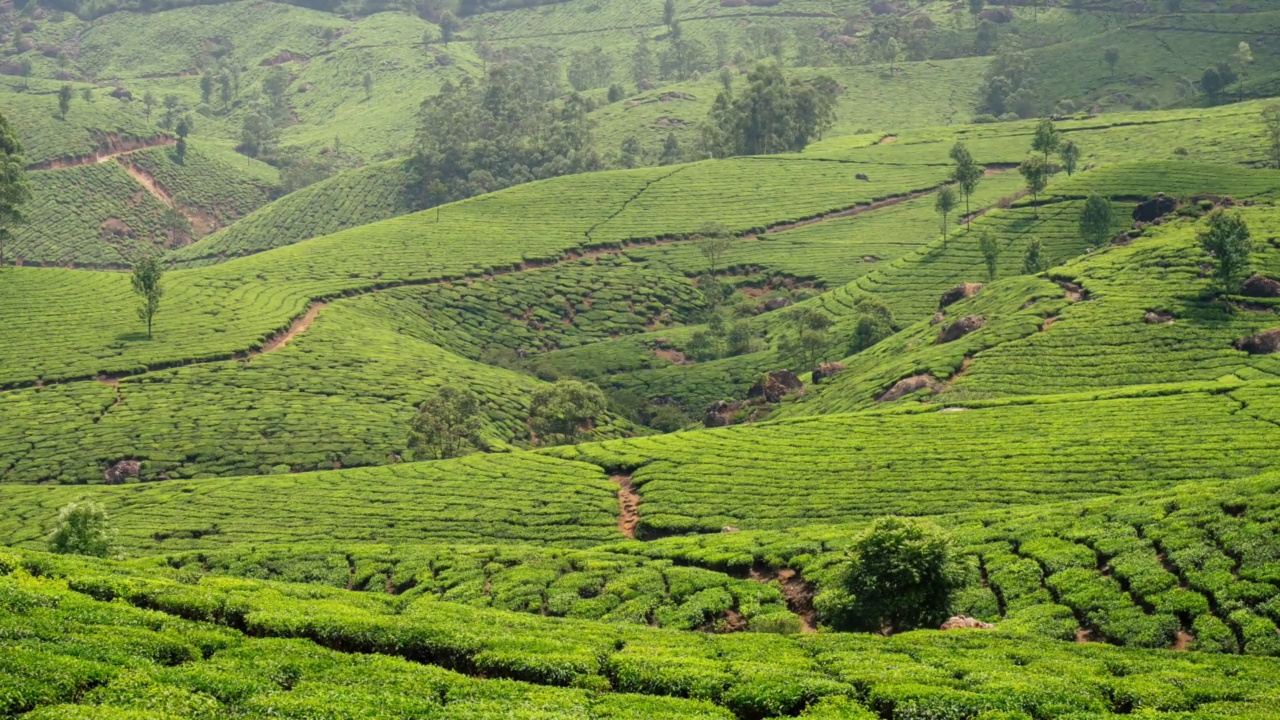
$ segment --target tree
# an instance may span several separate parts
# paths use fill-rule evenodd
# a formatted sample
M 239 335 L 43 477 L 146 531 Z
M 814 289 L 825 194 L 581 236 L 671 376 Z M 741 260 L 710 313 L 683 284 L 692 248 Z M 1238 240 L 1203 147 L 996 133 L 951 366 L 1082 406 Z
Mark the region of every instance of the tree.
M 678 137 L 670 130 L 665 138 L 659 161 L 659 165 L 665 166 L 679 163 L 683 155 Z
M 620 84 L 614 83 L 609 86 L 607 97 L 609 103 L 611 104 L 619 102 L 626 97 L 626 91 Z
M 1058 149 L 1061 143 L 1061 135 L 1050 118 L 1044 118 L 1037 125 L 1033 138 L 1032 147 L 1034 151 L 1042 153 L 1045 167 L 1048 173 L 1049 156 Z
M 1093 247 L 1101 247 L 1109 240 L 1115 221 L 1113 208 L 1108 198 L 1093 192 L 1086 201 L 1081 214 L 1079 225 L 1081 237 Z
M 1043 257 L 1043 247 L 1040 238 L 1033 236 L 1029 242 L 1026 248 L 1023 259 L 1023 274 L 1037 274 L 1048 268 L 1048 261 Z
M 174 208 L 170 207 L 166 207 L 161 218 L 161 227 L 169 233 L 169 242 L 170 246 L 177 246 L 179 237 L 184 235 L 189 237 L 192 231 L 190 223 L 186 216 Z
M 52 552 L 60 554 L 74 554 L 101 557 L 112 555 L 116 532 L 109 524 L 109 518 L 105 509 L 101 504 L 82 498 L 60 508 L 55 524 L 55 528 L 48 540 L 49 547 Z
M 664 5 L 664 23 L 669 29 L 673 29 L 676 17 L 676 7 L 675 0 L 665 0 Z
M 973 18 L 975 32 L 978 27 L 978 23 L 985 6 L 985 0 L 968 0 L 968 9 Z
M 1117 47 L 1111 46 L 1104 49 L 1104 59 L 1110 70 L 1111 75 L 1114 76 L 1115 70 L 1120 58 L 1120 51 Z
M 599 387 L 591 383 L 574 380 L 560 380 L 553 385 L 541 387 L 535 392 L 530 403 L 529 425 L 542 443 L 547 445 L 554 437 L 570 443 L 575 441 L 581 432 L 591 430 L 595 422 L 604 416 L 608 407 L 607 399 Z
M 178 139 L 176 144 L 175 151 L 179 164 L 185 164 L 185 157 L 187 149 L 186 137 L 190 132 L 192 128 L 192 123 L 190 119 L 185 116 L 178 121 L 176 128 L 176 132 Z
M 5 245 L 10 235 L 10 228 L 24 220 L 21 208 L 30 198 L 31 194 L 25 171 L 24 149 L 15 132 L 4 115 L 0 112 L 0 268 L 5 265 Z
M 216 80 L 211 70 L 202 74 L 200 83 L 202 103 L 207 105 L 211 102 L 215 88 Z
M 1211 67 L 1205 69 L 1201 76 L 1200 83 L 1202 91 L 1211 98 L 1217 98 L 1227 84 L 1223 79 L 1216 68 Z
M 984 260 L 987 269 L 988 281 L 994 281 L 998 271 L 998 262 L 1001 252 L 1001 248 L 995 237 L 988 231 L 984 230 L 979 237 L 979 248 Z
M 984 174 L 984 170 L 974 159 L 963 142 L 957 142 L 950 151 L 950 156 L 956 165 L 952 173 L 952 177 L 965 201 L 965 215 L 970 216 L 970 200 Z
M 1246 74 L 1246 70 L 1254 61 L 1251 47 L 1247 41 L 1240 41 L 1237 47 L 1237 51 L 1234 56 L 1241 68 L 1239 74 L 1240 76 L 1237 81 L 1237 100 L 1243 100 L 1244 78 Z
M 23 58 L 20 62 L 19 68 L 24 80 L 24 88 L 29 89 L 30 85 L 29 84 L 30 77 L 33 71 L 33 64 L 31 58 Z
M 451 11 L 445 11 L 441 16 L 439 24 L 441 29 L 441 38 L 447 48 L 453 38 L 462 25 Z
M 641 35 L 632 54 L 632 78 L 638 89 L 646 85 L 653 79 L 654 69 L 654 56 L 647 37 Z
M 172 129 L 174 126 L 182 105 L 181 97 L 176 94 L 167 94 L 163 99 L 163 105 L 165 109 L 165 116 L 160 124 L 166 129 Z
M 1023 176 L 1028 192 L 1033 195 L 1034 215 L 1038 220 L 1038 195 L 1047 187 L 1048 177 L 1047 167 L 1042 157 L 1033 155 L 1027 158 L 1018 168 L 1019 173 Z
M 366 100 L 371 99 L 373 94 L 374 82 L 373 75 L 369 72 L 365 72 L 363 76 L 362 83 L 365 92 Z
M 253 157 L 270 154 L 274 147 L 276 128 L 269 110 L 260 104 L 256 104 L 244 116 L 242 122 L 241 141 L 239 149 L 247 155 Z
M 157 104 L 157 99 L 153 92 L 148 90 L 144 93 L 142 101 L 144 105 L 144 113 L 146 118 L 150 120 L 154 106 Z
M 1274 104 L 1269 106 L 1262 111 L 1262 119 L 1268 144 L 1269 156 L 1271 163 L 1274 168 L 1280 169 L 1280 104 Z
M 233 96 L 233 88 L 234 76 L 232 72 L 224 69 L 218 76 L 219 90 L 219 96 L 222 103 L 224 112 L 228 109 Z
M 133 267 L 132 282 L 133 291 L 140 298 L 140 305 L 138 309 L 139 318 L 146 323 L 148 340 L 153 337 L 152 329 L 154 317 L 158 313 L 163 292 L 162 281 L 164 270 L 163 262 L 155 256 L 149 256 L 138 261 Z
M 439 223 L 440 217 L 440 207 L 444 204 L 447 197 L 447 189 L 443 183 L 438 180 L 434 180 L 427 184 L 426 193 L 428 198 L 428 202 L 436 208 L 436 223 Z
M 84 102 L 89 103 L 94 102 L 92 88 L 86 87 L 81 89 L 81 97 Z
M 69 111 L 73 95 L 73 87 L 69 84 L 63 84 L 59 90 L 58 95 L 59 111 L 61 119 L 65 120 Z
M 833 124 L 835 119 L 835 96 L 839 87 L 832 79 L 820 77 L 807 82 L 788 81 L 779 67 L 771 63 L 760 63 L 747 75 L 747 88 L 736 96 L 723 91 L 718 94 L 706 121 L 700 129 L 703 148 L 713 157 L 768 154 L 799 151 Z
M 808 305 L 800 305 L 788 314 L 783 335 L 778 342 L 778 354 L 794 367 L 801 368 L 809 368 L 815 366 L 828 347 L 827 330 L 835 323 L 829 316 Z
M 1063 143 L 1059 151 L 1059 156 L 1063 167 L 1070 177 L 1077 168 L 1081 154 L 1080 148 L 1072 141 L 1069 140 Z
M 950 540 L 941 530 L 924 521 L 895 517 L 882 517 L 854 541 L 848 561 L 841 567 L 836 581 L 822 591 L 814 601 L 821 616 L 837 629 L 879 632 L 900 632 L 918 628 L 936 628 L 948 617 L 954 595 L 963 585 L 962 567 Z
M 700 228 L 695 238 L 699 251 L 708 261 L 712 276 L 716 273 L 720 261 L 733 243 L 733 237 L 726 227 L 717 223 L 711 223 Z
M 952 186 L 948 185 L 943 187 L 937 194 L 935 204 L 936 211 L 940 213 L 942 217 L 942 227 L 944 238 L 944 247 L 947 241 L 948 225 L 947 221 L 950 213 L 955 209 L 957 202 L 956 191 Z
M 415 452 L 414 459 L 445 459 L 457 457 L 467 454 L 480 446 L 484 423 L 482 409 L 476 395 L 468 390 L 447 385 L 440 388 L 435 395 L 420 404 L 410 426 L 408 447 Z
M 1241 282 L 1248 272 L 1253 245 L 1249 228 L 1241 215 L 1237 213 L 1228 213 L 1220 209 L 1209 215 L 1206 226 L 1198 232 L 1198 238 L 1201 248 L 1209 254 L 1215 263 L 1214 275 L 1221 284 L 1221 288 L 1224 293 L 1237 292 Z

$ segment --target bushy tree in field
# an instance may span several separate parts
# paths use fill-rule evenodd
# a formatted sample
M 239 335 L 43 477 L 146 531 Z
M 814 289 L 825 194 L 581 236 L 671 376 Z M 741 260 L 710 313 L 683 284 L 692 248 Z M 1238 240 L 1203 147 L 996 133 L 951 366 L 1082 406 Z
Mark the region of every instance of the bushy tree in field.
M 445 11 L 441 16 L 439 23 L 441 31 L 441 38 L 447 48 L 461 27 L 461 23 L 451 11 Z
M 950 155 L 951 159 L 956 163 L 951 176 L 965 202 L 965 213 L 967 217 L 970 213 L 970 200 L 972 195 L 976 190 L 984 174 L 984 169 L 974 159 L 963 142 L 958 142 L 951 148 Z
M 977 30 L 980 17 L 985 7 L 985 0 L 968 0 L 968 10 L 972 17 L 975 31 Z
M 567 69 L 567 78 L 573 89 L 580 92 L 609 85 L 612 80 L 613 70 L 612 62 L 603 49 L 597 46 L 586 52 L 578 52 L 571 56 Z
M 1045 168 L 1047 172 L 1049 165 L 1049 156 L 1060 148 L 1061 140 L 1061 135 L 1051 119 L 1045 117 L 1037 125 L 1032 142 L 1032 149 L 1042 154 Z
M 1114 75 L 1116 67 L 1120 59 L 1120 51 L 1117 47 L 1111 46 L 1104 49 L 1104 59 L 1110 70 L 1111 75 Z
M 951 212 L 956 208 L 957 202 L 956 192 L 953 186 L 948 185 L 940 189 L 936 196 L 935 205 L 935 209 L 942 217 L 942 229 L 944 237 L 944 247 L 948 237 L 948 218 Z
M 73 96 L 73 87 L 69 84 L 63 84 L 58 92 L 59 113 L 61 119 L 65 120 L 68 114 Z
M 142 100 L 144 107 L 144 114 L 147 119 L 150 120 L 154 107 L 157 103 L 157 99 L 153 92 L 149 90 L 144 92 Z
M 1034 155 L 1029 157 L 1019 166 L 1018 171 L 1023 177 L 1027 190 L 1033 197 L 1033 215 L 1038 219 L 1038 195 L 1046 188 L 1048 181 L 1048 169 L 1043 157 Z
M 216 85 L 216 79 L 212 71 L 207 70 L 202 75 L 200 83 L 202 103 L 208 106 L 212 101 L 214 92 Z
M 699 229 L 695 237 L 699 251 L 709 263 L 709 271 L 712 276 L 717 272 L 719 263 L 733 243 L 732 233 L 724 225 L 717 223 L 708 223 Z
M 798 372 L 816 365 L 830 346 L 827 332 L 835 323 L 829 316 L 808 305 L 802 305 L 789 312 L 784 329 L 778 341 L 778 351 L 780 356 Z
M 963 585 L 964 576 L 950 539 L 938 528 L 923 521 L 896 517 L 884 517 L 878 519 L 854 541 L 849 558 L 814 601 L 822 618 L 836 629 L 878 632 L 899 632 L 921 628 L 936 628 L 948 617 L 954 595 Z
M 808 82 L 788 81 L 777 64 L 760 63 L 748 75 L 746 89 L 737 97 L 723 91 L 719 93 L 702 128 L 702 147 L 712 157 L 798 152 L 832 126 L 835 119 L 835 96 L 839 86 L 828 78 L 817 78 Z
M 979 112 L 988 113 L 997 117 L 1012 113 L 1024 118 L 1033 117 L 1036 107 L 1034 89 L 1036 82 L 1032 76 L 1030 60 L 1024 53 L 1012 51 L 1001 51 L 987 68 L 985 82 L 980 91 Z
M 1241 282 L 1248 273 L 1253 245 L 1250 232 L 1246 222 L 1240 214 L 1216 210 L 1208 216 L 1205 227 L 1199 231 L 1198 238 L 1201 248 L 1210 255 L 1214 263 L 1214 276 L 1218 281 L 1223 292 L 1230 293 L 1238 291 Z
M 1110 201 L 1105 197 L 1093 192 L 1086 201 L 1082 211 L 1079 225 L 1081 237 L 1093 247 L 1101 247 L 1107 242 L 1111 235 L 1114 222 L 1114 210 Z
M 632 65 L 631 69 L 633 81 L 638 89 L 648 85 L 653 80 L 655 63 L 653 52 L 649 44 L 648 36 L 641 35 L 632 54 L 631 61 Z
M 998 261 L 1002 250 L 998 241 L 989 231 L 984 230 L 979 237 L 979 249 L 984 259 L 984 263 L 987 269 L 988 281 L 995 281 L 998 270 Z
M 374 86 L 374 78 L 370 72 L 365 72 L 363 76 L 362 83 L 365 94 L 366 100 L 372 99 Z
M 21 208 L 30 198 L 31 194 L 25 171 L 24 149 L 15 132 L 4 115 L 0 112 L 0 268 L 5 265 L 5 247 L 11 233 L 10 228 L 24 220 Z
M 853 354 L 870 347 L 894 333 L 894 318 L 891 308 L 876 296 L 865 296 L 858 299 L 854 305 L 856 319 L 854 333 L 849 346 L 849 353 Z
M 440 388 L 434 396 L 424 401 L 419 407 L 410 427 L 408 446 L 414 453 L 415 459 L 445 459 L 462 456 L 480 447 L 484 422 L 479 400 L 475 394 L 468 390 L 446 385 Z
M 669 131 L 664 141 L 662 150 L 659 159 L 659 165 L 665 166 L 680 163 L 683 156 L 683 151 L 679 139 L 674 132 Z
M 1061 145 L 1058 152 L 1063 168 L 1067 173 L 1069 177 L 1074 173 L 1078 166 L 1081 155 L 1081 151 L 1074 141 L 1068 140 Z
M 607 399 L 599 387 L 591 383 L 574 380 L 561 380 L 552 385 L 542 387 L 535 391 L 530 404 L 529 424 L 541 443 L 547 445 L 559 442 L 574 443 L 581 433 L 590 430 L 596 422 L 604 417 L 608 407 Z
M 115 531 L 109 524 L 109 518 L 102 504 L 82 499 L 63 506 L 59 511 L 55 524 L 55 528 L 48 540 L 50 551 L 60 554 L 73 554 L 102 557 L 112 554 L 116 535 Z
M 1268 158 L 1273 168 L 1280 169 L 1280 104 L 1273 104 L 1264 109 L 1262 113 L 1262 119 L 1268 147 Z
M 134 265 L 131 281 L 133 291 L 139 298 L 138 317 L 146 323 L 148 339 L 152 338 L 153 319 L 160 309 L 160 302 L 163 295 L 163 289 L 161 283 L 164 272 L 163 262 L 155 256 L 149 256 L 140 260 Z
M 1048 268 L 1048 261 L 1044 256 L 1042 243 L 1039 237 L 1032 237 L 1029 241 L 1026 248 L 1023 259 L 1023 274 L 1037 274 Z

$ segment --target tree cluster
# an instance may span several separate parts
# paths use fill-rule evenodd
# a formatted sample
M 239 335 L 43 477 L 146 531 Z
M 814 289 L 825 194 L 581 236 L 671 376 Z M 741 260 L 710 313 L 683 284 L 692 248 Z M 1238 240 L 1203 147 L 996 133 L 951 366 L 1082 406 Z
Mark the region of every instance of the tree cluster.
M 1000 119 L 1032 118 L 1037 112 L 1037 102 L 1034 90 L 1036 83 L 1031 73 L 1030 59 L 1021 52 L 1001 52 L 992 62 L 988 68 L 985 81 L 980 91 L 978 112 Z
M 20 208 L 30 199 L 31 193 L 25 170 L 24 149 L 15 132 L 4 115 L 0 112 L 0 268 L 6 264 L 5 247 L 11 233 L 10 228 L 24 219 Z
M 820 77 L 808 82 L 787 79 L 778 65 L 771 63 L 760 63 L 748 75 L 746 89 L 736 96 L 726 89 L 718 94 L 706 121 L 701 127 L 701 149 L 710 157 L 723 157 L 798 152 L 829 129 L 835 122 L 835 97 L 839 90 L 839 85 L 829 78 Z

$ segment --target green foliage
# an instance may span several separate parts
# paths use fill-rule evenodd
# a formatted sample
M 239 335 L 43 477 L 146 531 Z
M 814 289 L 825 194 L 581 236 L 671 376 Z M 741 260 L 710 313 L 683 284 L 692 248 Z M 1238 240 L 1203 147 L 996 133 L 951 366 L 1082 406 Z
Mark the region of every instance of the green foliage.
M 580 434 L 591 429 L 607 411 L 608 403 L 601 389 L 592 383 L 573 380 L 561 380 L 548 387 L 543 387 L 535 391 L 530 401 L 529 418 L 530 426 L 544 445 L 556 442 L 575 442 Z
M 979 250 L 981 253 L 986 267 L 987 281 L 994 281 L 998 272 L 999 262 L 999 258 L 1002 250 L 1001 246 L 994 236 L 988 231 L 984 230 L 979 236 Z
M 1033 197 L 1033 202 L 1038 202 L 1039 194 L 1044 191 L 1048 184 L 1049 170 L 1046 161 L 1038 156 L 1030 156 L 1019 165 L 1018 172 L 1023 177 L 1027 190 Z
M 105 557 L 111 553 L 117 532 L 110 526 L 107 512 L 101 504 L 84 499 L 60 507 L 54 526 L 54 530 L 49 539 L 49 549 L 53 552 L 61 554 L 72 554 Z
M 760 63 L 747 76 L 748 88 L 737 98 L 724 90 L 719 93 L 703 127 L 702 148 L 713 157 L 726 157 L 738 155 L 761 155 L 800 151 L 835 123 L 833 81 L 822 76 L 808 82 L 787 79 L 778 64 Z
M 965 212 L 967 216 L 970 212 L 970 201 L 976 190 L 984 174 L 983 168 L 977 164 L 972 155 L 962 141 L 957 143 L 951 148 L 950 157 L 955 163 L 951 178 L 955 183 L 965 201 Z
M 963 583 L 950 540 L 937 528 L 919 521 L 895 517 L 877 518 L 850 546 L 852 556 L 842 571 L 844 576 L 815 601 L 824 618 L 836 628 L 892 633 L 924 627 L 935 627 L 948 617 L 955 592 Z
M 1059 151 L 1059 155 L 1063 168 L 1069 176 L 1074 174 L 1078 166 L 1081 155 L 1081 151 L 1078 145 L 1072 140 L 1067 140 L 1061 144 Z
M 435 395 L 420 404 L 411 426 L 408 447 L 419 455 L 419 459 L 446 459 L 461 456 L 477 448 L 483 428 L 483 421 L 477 397 L 467 389 L 460 390 L 452 386 L 442 386 Z
M 945 186 L 936 193 L 935 208 L 942 217 L 942 224 L 943 238 L 945 243 L 948 231 L 947 220 L 949 215 L 955 208 L 957 204 L 956 191 L 952 186 Z
M 147 338 L 152 339 L 153 320 L 160 308 L 160 302 L 163 295 L 162 281 L 164 272 L 163 262 L 154 257 L 145 257 L 134 263 L 131 281 L 134 294 L 138 296 L 139 306 L 137 310 L 138 317 L 145 323 L 147 330 Z
M 1032 150 L 1043 155 L 1044 165 L 1048 173 L 1049 156 L 1053 153 L 1058 151 L 1062 142 L 1060 133 L 1051 119 L 1045 117 L 1036 126 L 1032 141 Z
M 1110 238 L 1116 219 L 1112 204 L 1109 199 L 1096 193 L 1091 193 L 1085 203 L 1080 216 L 1079 225 L 1081 235 L 1092 247 L 1103 247 Z
M 1023 258 L 1022 272 L 1025 274 L 1036 274 L 1048 269 L 1048 264 L 1046 259 L 1043 255 L 1043 246 L 1039 238 L 1032 238 L 1028 243 Z
M 59 114 L 61 119 L 65 120 L 69 112 L 74 90 L 70 84 L 63 84 L 58 92 L 58 96 Z
M 1206 225 L 1198 234 L 1199 246 L 1210 255 L 1215 265 L 1214 274 L 1224 293 L 1235 292 L 1249 271 L 1250 260 L 1253 244 L 1247 223 L 1241 215 L 1218 210 L 1209 215 Z
M 24 149 L 5 115 L 0 112 L 0 269 L 6 264 L 5 249 L 12 235 L 12 227 L 24 220 L 23 206 L 31 199 L 30 186 L 25 173 Z

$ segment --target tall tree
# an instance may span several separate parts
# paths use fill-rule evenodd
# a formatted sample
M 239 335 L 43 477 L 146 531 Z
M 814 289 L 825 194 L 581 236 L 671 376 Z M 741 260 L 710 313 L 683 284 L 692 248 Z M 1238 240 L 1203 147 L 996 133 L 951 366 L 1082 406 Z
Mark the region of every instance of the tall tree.
M 669 131 L 664 141 L 663 147 L 659 159 L 659 165 L 665 166 L 680 163 L 683 154 L 679 140 L 673 131 Z
M 33 70 L 33 64 L 31 58 L 23 58 L 19 64 L 20 71 L 24 79 L 24 88 L 29 89 L 30 87 L 29 81 Z
M 429 182 L 426 188 L 426 192 L 428 203 L 436 208 L 436 215 L 435 222 L 439 224 L 441 207 L 446 202 L 448 195 L 447 187 L 437 179 Z
M 1280 170 L 1280 104 L 1272 104 L 1263 110 L 1261 115 L 1268 146 L 1268 156 L 1273 167 Z
M 461 25 L 456 16 L 450 11 L 445 11 L 442 15 L 439 23 L 441 30 L 441 38 L 447 48 L 454 38 Z
M 1039 156 L 1034 155 L 1028 157 L 1018 168 L 1019 173 L 1023 176 L 1027 190 L 1033 197 L 1033 214 L 1038 220 L 1038 195 L 1046 188 L 1048 181 L 1047 167 L 1043 159 Z
M 144 113 L 146 118 L 150 120 L 154 108 L 157 103 L 156 97 L 152 91 L 148 90 L 144 92 L 142 100 L 144 107 Z
M 148 340 L 153 337 L 153 321 L 160 308 L 161 299 L 163 295 L 162 280 L 164 272 L 163 262 L 155 256 L 148 256 L 134 264 L 131 282 L 134 293 L 139 297 L 138 317 L 146 323 Z
M 1048 173 L 1050 155 L 1058 150 L 1061 143 L 1061 135 L 1051 119 L 1045 118 L 1038 123 L 1033 137 L 1032 146 L 1033 150 L 1042 154 L 1045 167 Z
M 174 247 L 179 245 L 179 238 L 184 236 L 190 237 L 192 230 L 190 222 L 184 214 L 172 207 L 166 207 L 161 218 L 161 227 L 169 233 L 169 246 Z
M 988 281 L 995 281 L 998 270 L 998 263 L 1001 252 L 1001 247 L 993 234 L 988 231 L 984 230 L 979 237 L 979 250 L 983 257 L 987 271 Z
M 1104 60 L 1108 66 L 1112 76 L 1114 76 L 1115 70 L 1120 58 L 1120 51 L 1117 47 L 1111 46 L 1104 49 Z
M 833 124 L 836 83 L 828 78 L 817 78 L 809 82 L 788 81 L 778 66 L 771 63 L 759 63 L 748 75 L 746 89 L 734 97 L 723 91 L 719 93 L 701 130 L 704 149 L 712 156 L 757 155 L 799 151 Z
M 970 200 L 972 195 L 976 190 L 984 174 L 984 169 L 974 159 L 963 142 L 957 142 L 950 151 L 950 156 L 956 164 L 952 172 L 952 177 L 965 201 L 965 215 L 970 216 Z
M 541 443 L 548 444 L 558 441 L 573 443 L 582 433 L 593 429 L 594 424 L 605 417 L 609 404 L 603 392 L 595 384 L 574 380 L 561 380 L 552 385 L 538 388 L 531 399 L 529 424 Z
M 178 115 L 181 111 L 182 107 L 182 103 L 181 96 L 172 93 L 164 95 L 163 104 L 165 110 L 165 116 L 160 124 L 166 129 L 170 129 L 174 128 Z
M 975 31 L 977 30 L 979 21 L 982 13 L 985 7 L 985 0 L 968 0 L 968 10 L 972 17 Z
M 73 95 L 73 87 L 69 84 L 63 84 L 58 92 L 59 111 L 61 119 L 65 120 L 69 111 Z
M 1078 165 L 1081 154 L 1080 148 L 1073 141 L 1069 140 L 1063 143 L 1059 151 L 1059 156 L 1063 167 L 1066 171 L 1069 177 L 1074 173 Z
M 671 30 L 672 30 L 676 20 L 676 5 L 675 0 L 665 0 L 664 5 L 664 24 Z
M 952 186 L 948 185 L 939 190 L 936 197 L 935 206 L 936 211 L 942 216 L 942 229 L 944 237 L 944 248 L 948 237 L 948 216 L 955 209 L 957 202 L 956 191 Z
M 180 118 L 176 126 L 176 133 L 178 137 L 175 149 L 176 154 L 179 164 L 185 164 L 185 157 L 187 150 L 187 144 L 186 139 L 192 128 L 192 122 L 189 117 L 185 116 Z
M 1048 263 L 1044 256 L 1042 242 L 1038 236 L 1033 236 L 1029 241 L 1026 248 L 1023 259 L 1023 274 L 1037 274 L 1047 269 Z
M 1086 201 L 1081 214 L 1079 226 L 1081 237 L 1093 247 L 1100 247 L 1106 244 L 1111 235 L 1115 220 L 1114 210 L 1109 199 L 1095 192 L 1091 194 Z
M 10 228 L 24 220 L 21 208 L 30 198 L 31 194 L 25 171 L 24 149 L 15 132 L 4 115 L 0 112 L 0 267 L 5 266 L 5 246 L 11 234 Z
M 200 83 L 202 103 L 206 105 L 211 103 L 215 87 L 216 81 L 215 77 L 211 71 L 207 70 L 202 75 Z
M 827 315 L 807 304 L 803 304 L 789 311 L 784 329 L 778 341 L 778 352 L 781 357 L 799 371 L 816 366 L 829 346 L 827 331 L 834 325 L 834 321 Z
M 1253 245 L 1250 232 L 1246 222 L 1239 213 L 1228 213 L 1220 209 L 1210 214 L 1205 227 L 1199 231 L 1198 238 L 1201 248 L 1210 255 L 1215 264 L 1214 275 L 1219 282 L 1223 293 L 1232 293 L 1238 291 L 1242 280 L 1248 273 Z
M 709 264 L 709 269 L 712 276 L 717 272 L 719 262 L 732 245 L 733 237 L 727 227 L 718 223 L 709 223 L 700 228 L 695 237 L 695 241 L 701 254 L 706 258 Z
M 364 89 L 366 100 L 371 99 L 373 94 L 374 84 L 374 80 L 372 74 L 366 71 L 363 76 L 362 83 Z
M 647 36 L 640 35 L 632 55 L 632 78 L 638 89 L 649 84 L 654 79 L 654 56 Z
M 415 451 L 415 459 L 445 459 L 463 456 L 481 445 L 481 434 L 484 428 L 483 412 L 478 397 L 469 390 L 446 385 L 440 388 L 435 395 L 420 404 L 410 427 L 408 448 Z

